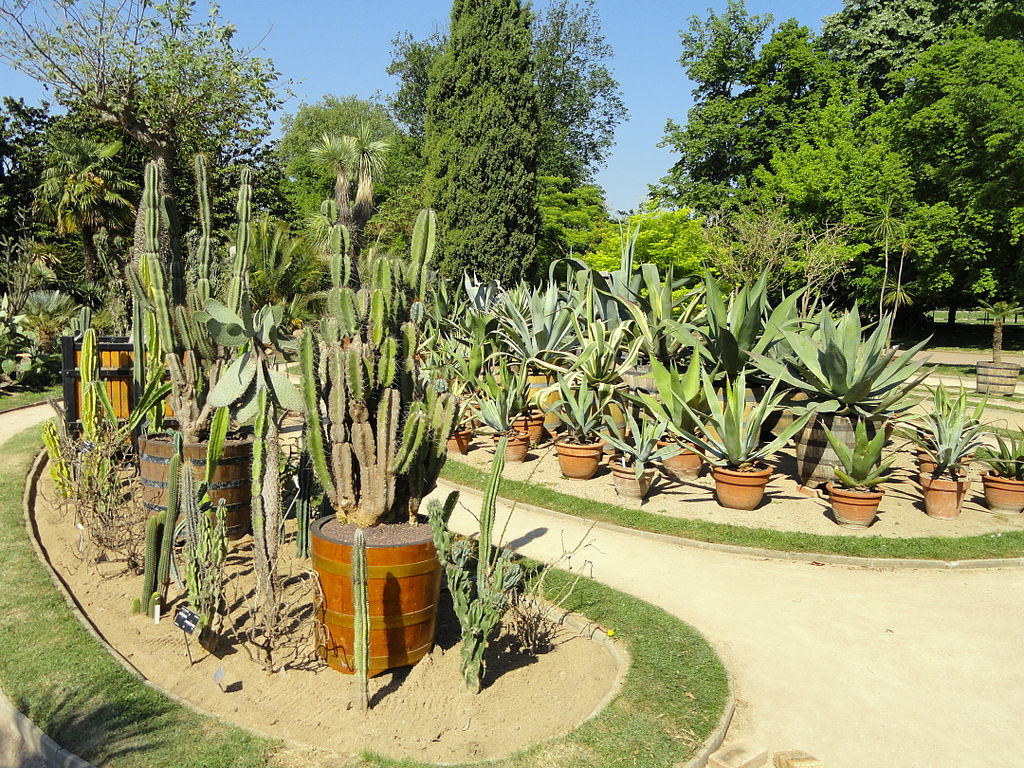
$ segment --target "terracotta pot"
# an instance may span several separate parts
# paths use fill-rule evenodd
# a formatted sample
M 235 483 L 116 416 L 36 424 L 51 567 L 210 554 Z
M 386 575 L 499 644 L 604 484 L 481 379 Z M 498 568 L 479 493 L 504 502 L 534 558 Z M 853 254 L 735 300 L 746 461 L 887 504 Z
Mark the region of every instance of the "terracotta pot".
M 970 486 L 970 482 L 964 475 L 958 480 L 952 480 L 945 478 L 936 478 L 928 473 L 921 473 L 919 477 L 922 488 L 926 514 L 931 517 L 944 520 L 953 519 L 959 516 L 963 501 Z
M 471 430 L 466 429 L 457 431 L 447 440 L 447 450 L 456 452 L 463 455 L 467 455 L 473 434 Z
M 760 504 L 764 497 L 766 487 L 772 471 L 770 467 L 748 472 L 738 471 L 722 467 L 712 467 L 712 474 L 715 481 L 716 494 L 719 505 L 726 508 L 745 510 L 753 510 Z
M 538 444 L 543 440 L 544 434 L 544 416 L 538 409 L 530 408 L 526 415 L 521 416 L 513 421 L 513 427 L 517 430 L 528 434 L 529 442 L 534 445 Z
M 875 519 L 877 510 L 885 491 L 859 490 L 844 488 L 829 482 L 826 486 L 834 515 L 840 525 L 857 528 L 868 528 Z
M 668 475 L 678 481 L 691 480 L 699 477 L 703 466 L 703 460 L 700 455 L 685 448 L 682 452 L 673 457 L 662 460 L 661 465 Z M 659 441 L 659 447 L 665 447 L 673 444 L 665 441 Z
M 524 462 L 530 446 L 529 433 L 522 431 L 518 431 L 513 434 L 509 435 L 505 453 L 505 461 L 508 463 L 519 463 Z M 495 443 L 499 441 L 499 436 L 495 436 Z
M 617 495 L 630 499 L 641 500 L 648 494 L 654 478 L 654 470 L 650 469 L 644 471 L 640 478 L 636 477 L 634 468 L 625 466 L 618 459 L 609 463 L 612 473 Z
M 375 676 L 389 669 L 414 664 L 430 651 L 433 645 L 441 580 L 441 569 L 429 526 L 403 526 L 404 543 L 373 542 L 373 529 L 367 529 L 366 557 L 370 626 L 370 642 L 369 675 Z M 317 606 L 316 617 L 320 630 L 317 634 L 317 652 L 333 668 L 348 675 L 354 673 L 354 614 L 351 573 L 352 552 L 351 525 L 340 530 L 332 525 L 336 519 L 332 516 L 311 523 L 311 563 L 319 578 L 324 601 Z
M 586 480 L 592 478 L 599 467 L 602 456 L 604 442 L 600 440 L 589 444 L 580 444 L 568 443 L 563 440 L 555 442 L 555 448 L 562 473 L 567 479 Z
M 1007 513 L 1021 513 L 1024 509 L 1024 481 L 1003 477 L 991 472 L 983 472 L 982 479 L 986 504 L 992 511 Z
M 606 417 L 614 422 L 618 430 L 619 434 L 625 433 L 626 426 L 625 415 L 618 402 L 612 401 L 607 404 L 603 412 Z M 615 454 L 616 450 L 611 444 L 606 441 L 603 449 L 606 455 L 610 456 Z

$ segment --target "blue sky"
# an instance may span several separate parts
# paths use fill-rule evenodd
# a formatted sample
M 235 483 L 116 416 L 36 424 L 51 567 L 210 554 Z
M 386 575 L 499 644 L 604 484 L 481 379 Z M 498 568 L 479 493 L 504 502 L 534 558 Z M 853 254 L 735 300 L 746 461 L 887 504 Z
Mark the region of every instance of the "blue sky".
M 406 0 L 375 3 L 346 0 L 221 0 L 222 16 L 239 27 L 238 43 L 251 46 L 262 40 L 263 54 L 272 58 L 280 71 L 294 82 L 295 98 L 284 107 L 291 112 L 302 102 L 315 102 L 324 94 L 369 96 L 377 92 L 388 94 L 395 88 L 395 80 L 384 71 L 390 61 L 390 41 L 401 30 L 423 38 L 436 27 L 446 27 L 450 2 Z M 634 207 L 645 195 L 648 184 L 657 181 L 675 161 L 671 152 L 656 147 L 668 117 L 682 121 L 691 104 L 691 87 L 677 61 L 680 51 L 678 33 L 692 14 L 706 15 L 706 8 L 722 9 L 726 1 L 675 2 L 665 0 L 597 0 L 605 34 L 616 55 L 610 64 L 622 88 L 631 119 L 619 128 L 616 145 L 607 167 L 598 174 L 612 211 Z M 752 13 L 770 13 L 778 20 L 792 17 L 817 29 L 822 17 L 840 9 L 842 0 L 788 0 L 772 3 L 761 0 L 747 0 Z M 35 101 L 43 97 L 42 88 L 26 78 L 5 68 L 0 69 L 0 93 Z

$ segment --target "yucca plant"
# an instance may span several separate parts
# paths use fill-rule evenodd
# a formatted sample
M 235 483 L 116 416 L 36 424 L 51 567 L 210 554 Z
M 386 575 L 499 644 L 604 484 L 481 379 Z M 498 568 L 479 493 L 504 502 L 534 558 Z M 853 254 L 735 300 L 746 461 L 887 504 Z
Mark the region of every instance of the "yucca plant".
M 1020 481 L 1024 481 L 1024 429 L 1007 434 L 994 433 L 994 438 L 996 443 L 996 447 L 986 445 L 977 449 L 976 458 L 991 469 L 998 477 Z
M 961 386 L 956 395 L 952 397 L 943 384 L 932 390 L 932 407 L 916 421 L 916 428 L 902 433 L 918 446 L 936 465 L 931 476 L 938 478 L 945 474 L 956 481 L 966 458 L 985 446 L 984 438 L 989 434 L 981 420 L 986 403 L 985 399 L 973 407 L 968 403 L 966 390 Z
M 878 430 L 873 437 L 869 439 L 866 423 L 860 420 L 855 427 L 855 440 L 852 448 L 839 440 L 829 429 L 825 428 L 826 437 L 839 458 L 842 465 L 834 468 L 836 477 L 843 485 L 852 490 L 869 490 L 883 483 L 887 478 L 893 459 L 882 462 L 882 455 L 886 439 L 884 430 Z
M 716 393 L 712 376 L 701 370 L 701 382 L 707 414 L 699 412 L 686 403 L 680 405 L 693 423 L 706 425 L 699 435 L 695 430 L 681 430 L 683 437 L 694 445 L 696 452 L 700 454 L 712 465 L 740 471 L 752 470 L 760 462 L 780 450 L 792 436 L 802 429 L 810 415 L 805 414 L 797 418 L 770 442 L 765 443 L 761 441 L 762 428 L 782 401 L 782 395 L 777 394 L 778 381 L 773 381 L 755 407 L 748 410 L 746 406 L 746 370 L 740 370 L 734 381 L 726 380 L 721 397 Z

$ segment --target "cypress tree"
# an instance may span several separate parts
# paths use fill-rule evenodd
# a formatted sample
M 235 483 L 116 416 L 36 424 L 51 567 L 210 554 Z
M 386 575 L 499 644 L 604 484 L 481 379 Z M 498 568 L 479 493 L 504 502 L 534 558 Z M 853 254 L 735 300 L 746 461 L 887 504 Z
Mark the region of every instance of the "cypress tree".
M 427 198 L 438 214 L 440 266 L 445 277 L 459 277 L 466 269 L 511 285 L 529 273 L 539 227 L 536 180 L 539 147 L 539 113 L 531 53 L 531 11 L 519 0 L 453 0 L 449 41 L 431 68 L 426 122 Z

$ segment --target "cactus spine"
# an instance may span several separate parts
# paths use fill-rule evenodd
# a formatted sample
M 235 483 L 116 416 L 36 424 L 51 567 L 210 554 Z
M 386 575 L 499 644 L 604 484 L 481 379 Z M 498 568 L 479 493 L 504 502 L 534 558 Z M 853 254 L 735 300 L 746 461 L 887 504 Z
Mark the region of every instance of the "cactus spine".
M 365 536 L 362 529 L 356 529 L 354 545 L 352 551 L 352 578 L 354 619 L 353 636 L 355 668 L 358 679 L 358 704 L 360 711 L 368 710 L 368 694 L 370 626 L 369 605 L 367 583 L 367 569 Z

